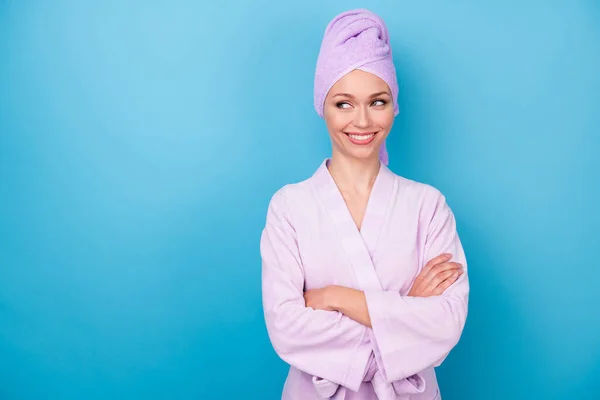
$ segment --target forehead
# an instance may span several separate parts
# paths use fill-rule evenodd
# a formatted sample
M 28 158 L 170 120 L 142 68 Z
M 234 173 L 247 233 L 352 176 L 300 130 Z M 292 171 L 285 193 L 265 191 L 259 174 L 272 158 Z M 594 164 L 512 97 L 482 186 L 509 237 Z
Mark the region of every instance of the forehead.
M 330 95 L 334 95 L 339 92 L 348 93 L 357 96 L 362 96 L 360 95 L 368 96 L 374 93 L 384 91 L 390 91 L 390 89 L 386 82 L 374 74 L 360 70 L 354 70 L 345 75 L 333 85 L 329 93 Z

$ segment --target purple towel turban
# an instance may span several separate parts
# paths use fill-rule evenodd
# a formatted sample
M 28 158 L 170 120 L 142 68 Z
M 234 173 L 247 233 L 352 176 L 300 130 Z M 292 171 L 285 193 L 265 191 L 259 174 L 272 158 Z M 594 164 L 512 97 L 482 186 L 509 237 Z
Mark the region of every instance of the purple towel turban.
M 394 115 L 398 115 L 398 106 L 397 102 L 398 88 L 395 68 L 393 63 L 388 31 L 384 21 L 371 11 L 364 9 L 357 9 L 344 12 L 335 17 L 326 28 L 317 62 L 314 86 L 314 105 L 318 114 L 322 117 L 325 98 L 333 85 L 342 77 L 353 70 L 358 69 L 374 74 L 386 82 L 392 93 L 394 108 Z M 381 160 L 386 166 L 388 163 L 388 156 L 385 143 L 382 143 L 379 155 Z

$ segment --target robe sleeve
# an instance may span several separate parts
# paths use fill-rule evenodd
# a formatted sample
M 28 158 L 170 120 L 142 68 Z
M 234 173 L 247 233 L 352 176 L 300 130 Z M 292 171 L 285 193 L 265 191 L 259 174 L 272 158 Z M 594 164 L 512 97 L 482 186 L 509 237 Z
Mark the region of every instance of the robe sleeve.
M 453 255 L 452 261 L 462 263 L 465 272 L 442 295 L 423 298 L 417 297 L 403 296 L 396 291 L 367 291 L 365 294 L 377 348 L 381 358 L 384 375 L 389 382 L 409 377 L 427 368 L 439 366 L 460 339 L 467 318 L 469 287 L 466 258 L 457 232 L 454 215 L 446 203 L 444 197 L 440 195 L 430 223 L 426 226 L 427 236 L 425 240 L 422 264 L 419 269 L 429 260 L 443 253 L 449 253 Z
M 267 214 L 266 225 L 261 236 L 262 276 L 263 307 L 268 334 L 274 349 L 281 359 L 301 371 L 357 391 L 362 382 L 372 348 L 366 340 L 367 328 L 338 312 L 318 310 L 306 307 L 304 297 L 304 275 L 294 227 L 287 209 L 283 192 L 279 190 L 270 202 Z

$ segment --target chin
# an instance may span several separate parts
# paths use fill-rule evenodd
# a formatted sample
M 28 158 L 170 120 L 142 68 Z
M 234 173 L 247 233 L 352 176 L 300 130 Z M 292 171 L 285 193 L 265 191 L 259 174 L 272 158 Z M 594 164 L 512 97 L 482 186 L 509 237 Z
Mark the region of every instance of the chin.
M 373 153 L 365 154 L 359 154 L 353 155 L 353 158 L 363 161 L 369 161 L 374 160 L 379 158 L 379 152 L 371 152 Z
M 348 149 L 344 152 L 347 157 L 358 160 L 363 161 L 368 161 L 374 159 L 378 159 L 379 155 L 379 147 L 375 146 L 370 149 L 364 149 L 357 151 L 353 149 Z

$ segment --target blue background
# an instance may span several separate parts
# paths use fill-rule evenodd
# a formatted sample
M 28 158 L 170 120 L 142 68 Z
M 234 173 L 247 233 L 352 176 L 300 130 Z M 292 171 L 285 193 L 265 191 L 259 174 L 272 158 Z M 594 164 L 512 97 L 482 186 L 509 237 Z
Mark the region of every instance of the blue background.
M 282 185 L 309 177 L 330 150 L 326 129 L 312 107 L 313 73 L 321 37 L 328 20 L 343 10 L 364 6 L 365 2 L 177 1 L 0 1 L 0 399 L 278 399 L 287 370 L 272 350 L 262 321 L 259 240 L 269 198 Z M 600 3 L 593 1 L 472 1 L 369 1 L 367 6 L 384 17 L 390 29 L 399 82 L 401 111 L 389 140 L 390 166 L 397 173 L 442 189 L 454 211 L 469 261 L 472 290 L 470 312 L 463 339 L 438 372 L 444 399 L 600 399 L 599 227 L 600 165 Z

